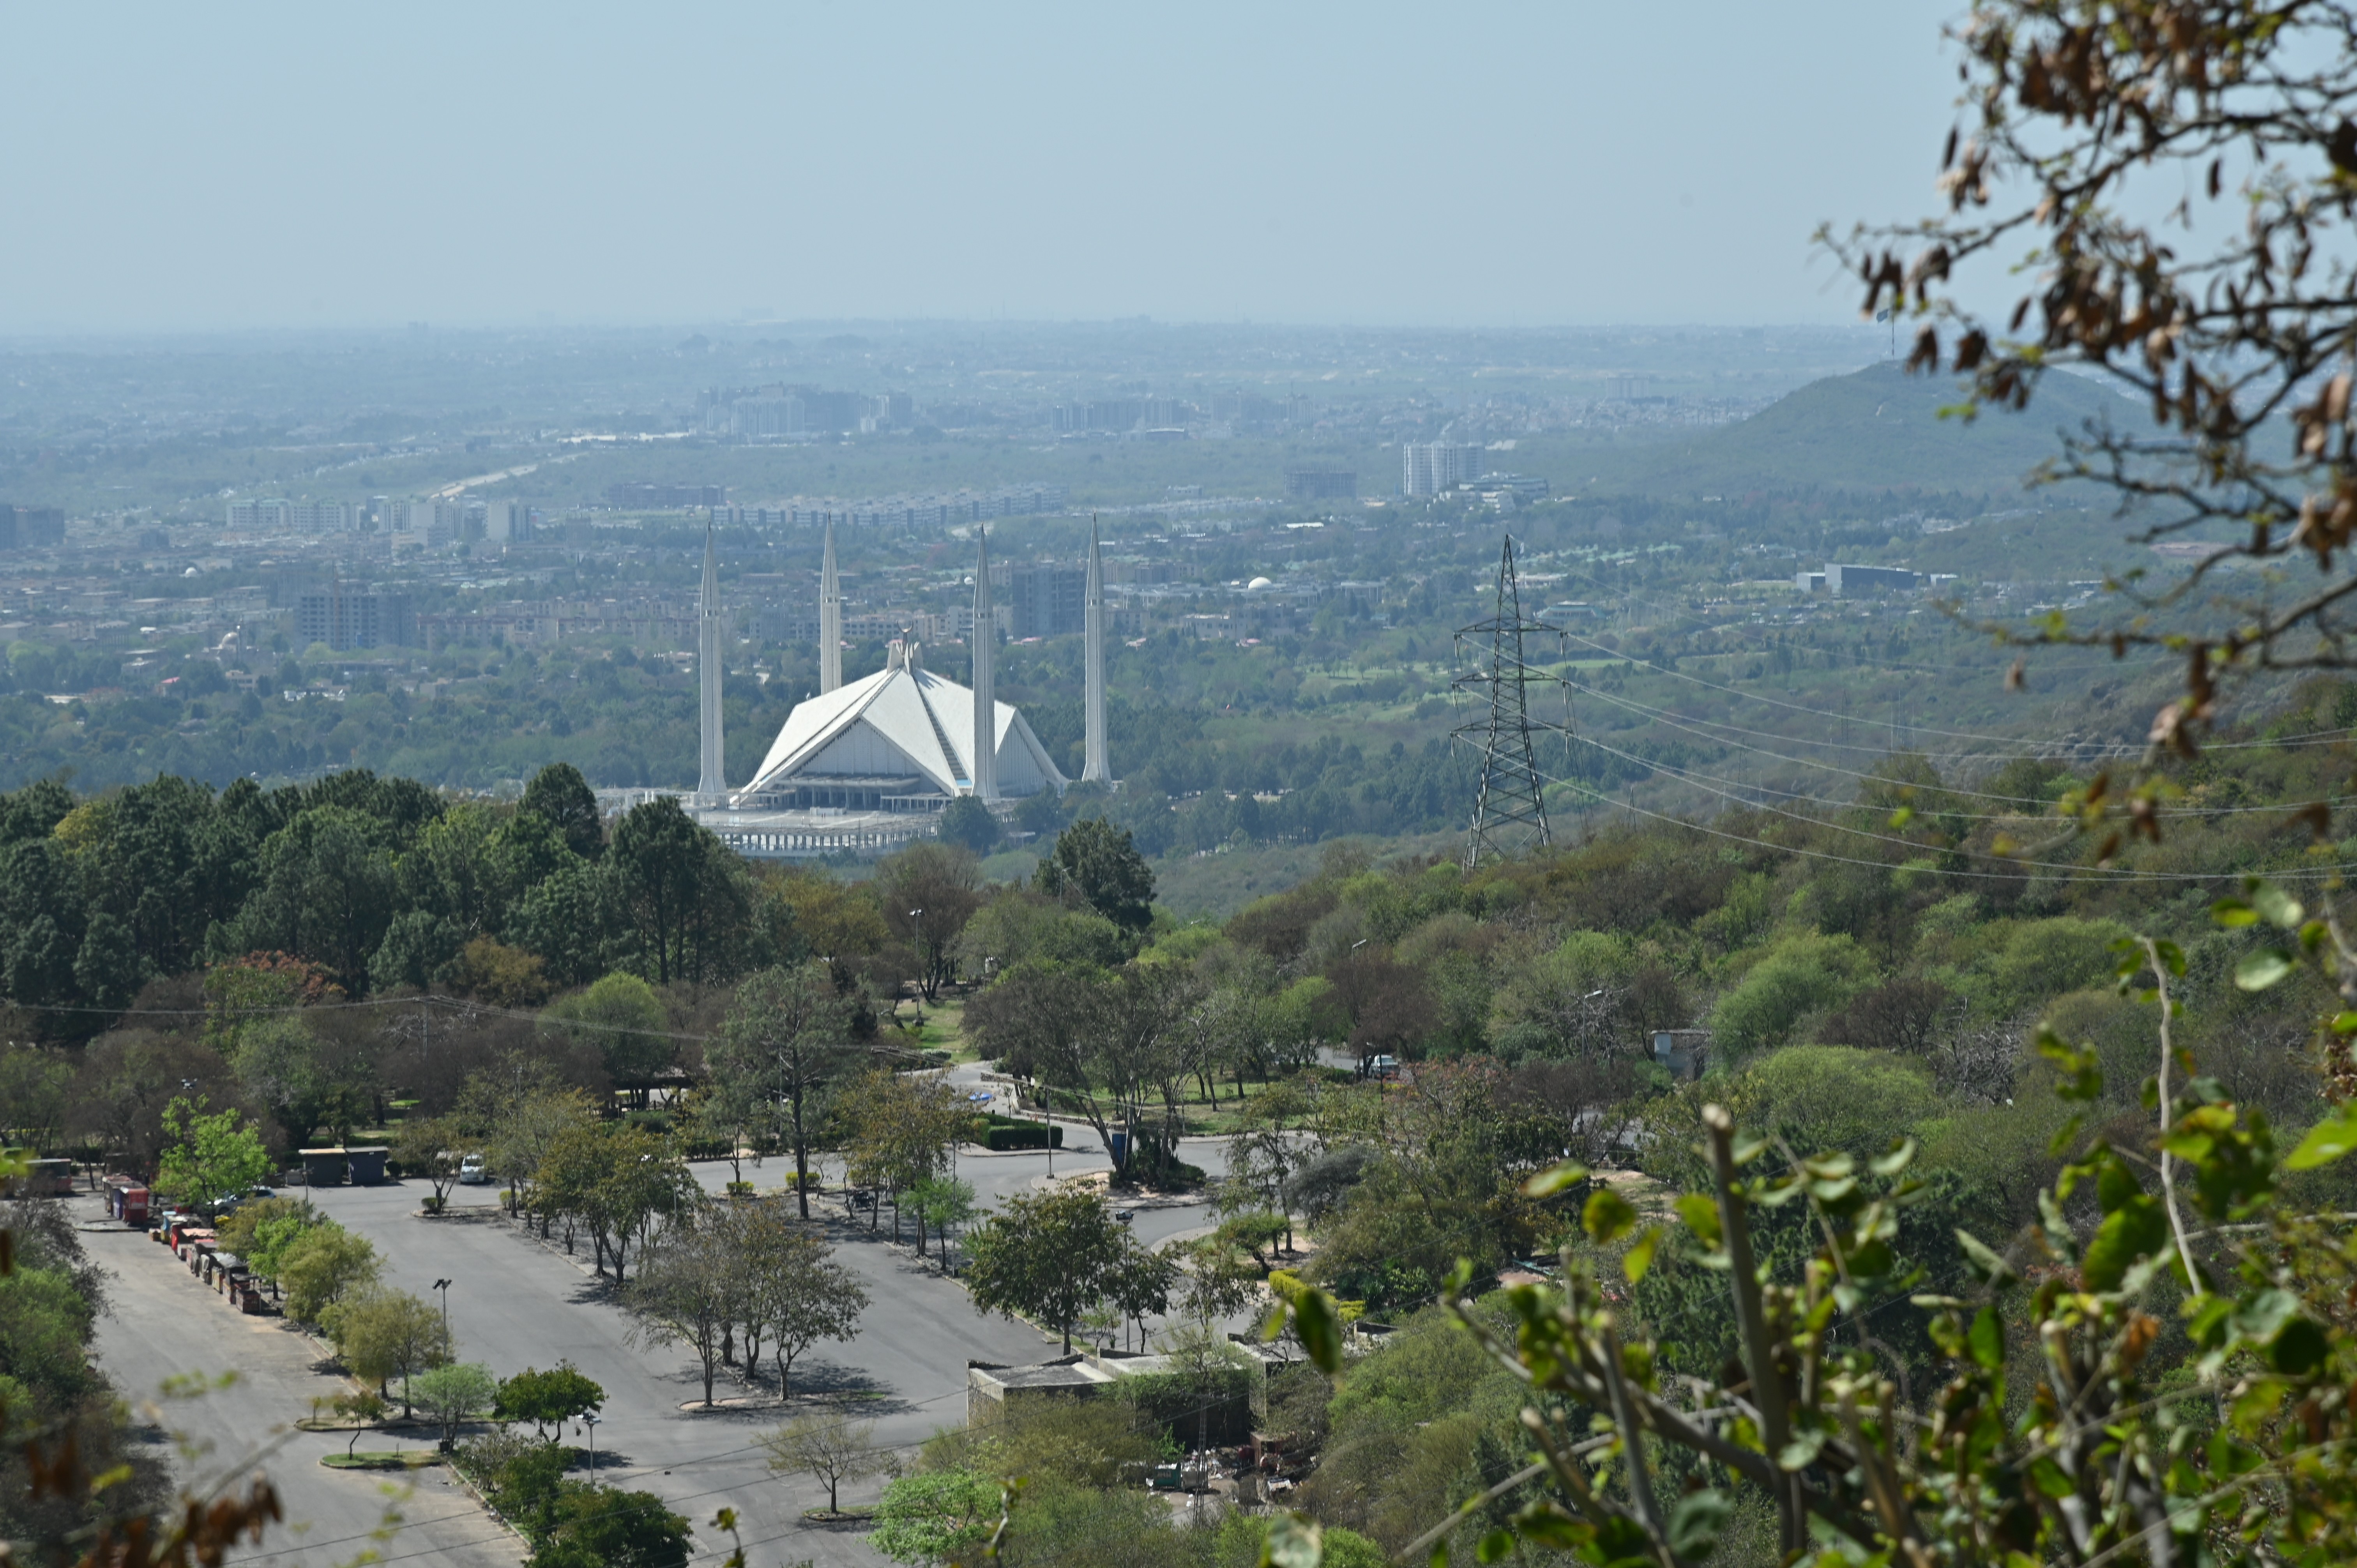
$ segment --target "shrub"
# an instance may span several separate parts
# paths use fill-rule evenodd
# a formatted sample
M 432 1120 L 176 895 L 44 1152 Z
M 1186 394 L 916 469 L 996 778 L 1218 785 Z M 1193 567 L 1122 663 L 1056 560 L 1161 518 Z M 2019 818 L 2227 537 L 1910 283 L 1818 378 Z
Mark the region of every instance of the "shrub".
M 1060 1125 L 1042 1126 L 1035 1122 L 992 1126 L 985 1129 L 983 1135 L 984 1147 L 992 1151 L 1062 1148 L 1064 1129 Z

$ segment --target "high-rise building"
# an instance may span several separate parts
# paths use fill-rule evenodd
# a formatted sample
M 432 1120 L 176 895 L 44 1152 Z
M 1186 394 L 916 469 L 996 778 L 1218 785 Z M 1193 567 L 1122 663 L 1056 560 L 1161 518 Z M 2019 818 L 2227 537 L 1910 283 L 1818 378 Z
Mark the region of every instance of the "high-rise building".
M 490 542 L 518 543 L 529 542 L 533 536 L 533 510 L 524 503 L 511 499 L 480 503 L 483 507 L 481 538 Z
M 350 503 L 336 501 L 296 501 L 288 507 L 286 515 L 288 526 L 297 533 L 317 534 L 348 532 L 354 527 L 357 509 Z
M 393 511 L 397 523 L 393 532 L 431 548 L 450 543 L 460 538 L 465 521 L 462 505 L 455 500 L 435 498 L 396 504 Z
M 714 530 L 707 526 L 698 618 L 698 676 L 701 754 L 700 804 L 716 807 L 726 803 L 722 701 L 724 629 L 717 580 Z
M 971 793 L 986 805 L 998 800 L 996 757 L 998 738 L 995 696 L 995 666 L 996 626 L 987 550 L 986 528 L 977 528 L 977 563 L 974 574 L 974 616 L 976 634 L 973 642 L 973 698 Z
M 62 509 L 19 506 L 0 502 L 0 548 L 25 549 L 60 545 L 64 542 L 65 516 Z
M 774 441 L 799 437 L 804 432 L 804 408 L 801 399 L 788 394 L 768 393 L 735 400 L 728 408 L 728 433 L 737 439 L 749 442 Z
M 1106 625 L 1103 565 L 1097 529 L 1093 519 L 1084 588 L 1084 741 L 1082 781 L 1111 784 L 1107 741 L 1105 640 Z
M 1357 473 L 1351 470 L 1326 468 L 1293 468 L 1286 472 L 1286 491 L 1288 496 L 1298 499 L 1355 499 L 1357 495 Z
M 270 498 L 230 501 L 227 508 L 227 526 L 232 529 L 287 530 L 293 528 L 293 503 L 284 499 Z
M 1485 449 L 1477 445 L 1444 443 L 1425 444 L 1403 443 L 1403 474 L 1400 493 L 1406 496 L 1435 496 L 1479 478 L 1482 466 Z
M 1014 635 L 1017 639 L 1073 634 L 1085 631 L 1086 574 L 1084 569 L 1049 565 L 1016 566 L 1010 576 L 1009 593 Z
M 726 504 L 726 487 L 710 485 L 672 485 L 645 482 L 620 482 L 608 486 L 607 505 L 614 510 L 662 510 L 690 508 L 708 508 Z
M 305 647 L 320 642 L 338 651 L 415 644 L 414 619 L 406 596 L 369 590 L 356 591 L 340 584 L 331 584 L 328 588 L 301 593 L 296 602 L 296 642 Z

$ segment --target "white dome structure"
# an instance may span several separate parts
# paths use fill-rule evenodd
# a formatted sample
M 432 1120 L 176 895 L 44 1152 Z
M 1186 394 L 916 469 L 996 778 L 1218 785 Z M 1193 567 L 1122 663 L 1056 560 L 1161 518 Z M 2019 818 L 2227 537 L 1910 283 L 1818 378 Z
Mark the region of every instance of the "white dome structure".
M 734 793 L 739 805 L 786 809 L 832 807 L 854 810 L 923 810 L 949 797 L 975 793 L 974 692 L 922 669 L 920 652 L 913 645 L 904 652 L 896 646 L 885 670 L 796 704 L 750 783 Z M 1068 785 L 1020 712 L 1007 703 L 994 702 L 996 734 L 990 737 L 998 794 L 1017 798 Z
M 1252 578 L 1246 585 L 1246 592 L 1255 592 L 1275 586 L 1272 579 L 1264 575 Z

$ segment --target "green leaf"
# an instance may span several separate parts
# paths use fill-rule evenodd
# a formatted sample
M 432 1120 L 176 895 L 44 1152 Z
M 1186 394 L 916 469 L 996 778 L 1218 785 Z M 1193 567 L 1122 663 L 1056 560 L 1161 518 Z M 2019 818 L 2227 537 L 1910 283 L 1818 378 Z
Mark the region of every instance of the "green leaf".
M 1824 1431 L 1813 1428 L 1804 1428 L 1796 1432 L 1775 1457 L 1778 1466 L 1787 1471 L 1796 1472 L 1805 1468 L 1814 1461 L 1827 1436 Z
M 1732 1513 L 1732 1504 L 1726 1495 L 1717 1489 L 1706 1487 L 1682 1496 L 1671 1508 L 1667 1531 L 1670 1549 L 1678 1557 L 1697 1561 L 1711 1555 Z
M 1323 1561 L 1322 1528 L 1304 1513 L 1290 1512 L 1279 1515 L 1272 1521 L 1260 1555 L 1260 1568 L 1318 1568 Z
M 1912 820 L 1915 814 L 1912 807 L 1903 805 L 1892 813 L 1888 822 L 1889 828 L 1895 832 L 1904 829 Z
M 2259 992 L 2272 987 L 2292 972 L 2296 963 L 2290 954 L 2280 950 L 2268 949 L 2245 955 L 2236 965 L 2233 979 L 2237 987 L 2247 992 Z
M 2103 1221 L 2086 1251 L 2082 1266 L 2088 1285 L 2097 1291 L 2115 1290 L 2134 1264 L 2160 1251 L 2168 1242 L 2168 1223 L 2156 1198 L 2141 1194 L 2113 1209 Z
M 2322 1365 L 2330 1352 L 2329 1343 L 2322 1328 L 2309 1318 L 2298 1317 L 2284 1326 L 2268 1348 L 2268 1360 L 2276 1371 L 2294 1376 L 2306 1375 Z
M 1691 1231 L 1707 1245 L 1715 1248 L 1722 1245 L 1723 1240 L 1718 1209 L 1710 1198 L 1698 1194 L 1685 1194 L 1677 1198 L 1675 1206 L 1681 1219 Z
M 2357 1102 L 2353 1102 L 2337 1116 L 2329 1118 L 2311 1128 L 2285 1162 L 2286 1168 L 2297 1171 L 2317 1168 L 2336 1161 L 2357 1148 Z
M 1587 1167 L 1577 1162 L 1566 1160 L 1550 1166 L 1528 1178 L 1523 1185 L 1523 1194 L 1534 1197 L 1544 1197 L 1588 1179 L 1589 1173 Z
M 1649 1271 L 1663 1236 L 1662 1230 L 1657 1227 L 1651 1227 L 1644 1231 L 1623 1256 L 1621 1265 L 1625 1276 L 1631 1284 L 1640 1283 Z
M 1515 1549 L 1514 1538 L 1509 1530 L 1500 1528 L 1491 1530 L 1483 1535 L 1478 1544 L 1476 1553 L 1477 1561 L 1485 1564 L 1501 1562 L 1512 1554 Z
M 1297 1332 L 1313 1363 L 1329 1378 L 1340 1371 L 1341 1361 L 1341 1325 L 1332 1298 L 1322 1291 L 1313 1288 L 1298 1292 L 1291 1305 Z
M 2232 897 L 2219 898 L 2212 904 L 2211 911 L 2213 921 L 2220 926 L 2230 929 L 2246 928 L 2256 923 L 2260 918 L 2258 911 L 2245 900 Z
M 1609 1187 L 1599 1187 L 1588 1198 L 1583 1212 L 1583 1225 L 1590 1239 L 1598 1245 L 1607 1245 L 1633 1230 L 1641 1218 L 1632 1207 Z
M 1993 1372 L 2002 1369 L 2005 1358 L 2005 1336 L 2000 1316 L 1993 1305 L 1983 1307 L 1976 1315 L 1969 1331 L 1967 1342 L 1974 1360 L 1985 1369 Z
M 2181 978 L 2187 973 L 2187 964 L 2184 953 L 2178 944 L 2164 939 L 2155 942 L 2154 947 L 2161 961 L 2172 975 Z
M 2245 889 L 2251 903 L 2257 912 L 2281 929 L 2291 929 L 2301 924 L 2305 912 L 2301 904 L 2278 886 L 2256 877 L 2245 878 Z
M 1889 1152 L 1869 1161 L 1869 1169 L 1877 1176 L 1886 1178 L 1896 1176 L 1913 1161 L 1918 1152 L 1918 1144 L 1912 1137 L 1901 1137 L 1894 1141 Z
M 1975 1275 L 1985 1284 L 1999 1286 L 2011 1283 L 2018 1277 L 2017 1272 L 1999 1254 L 1965 1230 L 1957 1228 L 1954 1233 Z
M 1595 1527 L 1551 1502 L 1540 1501 L 1529 1505 L 1514 1515 L 1513 1524 L 1524 1538 L 1548 1550 L 1566 1552 L 1577 1552 L 1595 1540 Z

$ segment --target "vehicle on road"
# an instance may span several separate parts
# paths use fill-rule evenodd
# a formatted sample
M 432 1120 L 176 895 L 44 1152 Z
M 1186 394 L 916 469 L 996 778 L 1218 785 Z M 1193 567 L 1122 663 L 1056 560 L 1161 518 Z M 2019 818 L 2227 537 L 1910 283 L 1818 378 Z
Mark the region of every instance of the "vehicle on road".
M 490 1179 L 484 1158 L 479 1155 L 467 1155 L 462 1159 L 457 1179 L 461 1185 L 487 1185 Z

